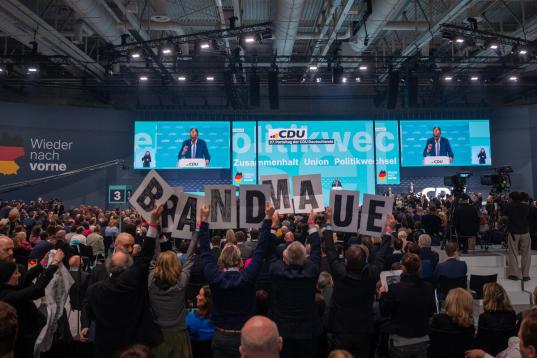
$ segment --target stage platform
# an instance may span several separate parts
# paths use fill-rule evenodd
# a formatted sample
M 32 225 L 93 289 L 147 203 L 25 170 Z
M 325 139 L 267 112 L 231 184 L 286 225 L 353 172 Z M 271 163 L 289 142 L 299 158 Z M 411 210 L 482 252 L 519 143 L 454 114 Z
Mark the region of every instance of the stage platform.
M 531 295 L 537 284 L 537 251 L 532 251 L 532 255 L 530 271 L 530 276 L 531 280 L 525 282 L 519 281 L 515 281 L 507 279 L 507 250 L 498 246 L 493 246 L 486 250 L 479 248 L 461 256 L 461 260 L 466 261 L 468 268 L 468 279 L 471 274 L 482 275 L 498 274 L 498 281 L 507 291 L 513 305 L 527 305 L 531 304 Z M 440 262 L 446 259 L 446 253 L 437 247 L 435 248 L 440 254 Z

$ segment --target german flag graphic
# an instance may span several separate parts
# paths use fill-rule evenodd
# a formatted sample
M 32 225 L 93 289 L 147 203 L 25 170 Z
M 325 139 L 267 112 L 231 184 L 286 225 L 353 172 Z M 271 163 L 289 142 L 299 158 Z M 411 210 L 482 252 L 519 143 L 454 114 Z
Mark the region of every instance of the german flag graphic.
M 16 161 L 17 158 L 23 157 L 25 153 L 22 138 L 14 136 L 9 136 L 8 134 L 2 133 L 0 136 L 0 174 L 5 175 L 16 175 L 20 168 Z

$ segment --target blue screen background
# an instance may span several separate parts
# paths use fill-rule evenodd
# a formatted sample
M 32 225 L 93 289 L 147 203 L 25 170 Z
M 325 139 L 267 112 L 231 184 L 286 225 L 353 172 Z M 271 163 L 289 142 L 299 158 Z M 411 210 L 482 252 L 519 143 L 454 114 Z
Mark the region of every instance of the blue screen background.
M 436 125 L 441 128 L 441 135 L 449 140 L 454 156 L 454 160 L 450 166 L 467 166 L 480 165 L 477 154 L 481 148 L 485 148 L 487 156 L 486 165 L 491 165 L 490 138 L 489 120 L 402 120 L 400 123 L 401 147 L 401 165 L 404 167 L 414 167 L 423 166 L 423 151 L 426 145 L 427 139 L 432 138 L 433 129 Z
M 228 121 L 211 122 L 207 121 L 160 121 L 156 122 L 146 121 L 135 121 L 134 160 L 134 169 L 148 169 L 143 167 L 142 158 L 146 151 L 150 151 L 153 160 L 150 167 L 152 169 L 176 169 L 178 157 L 178 153 L 184 140 L 190 139 L 189 132 L 191 128 L 198 128 L 199 138 L 206 142 L 211 159 L 208 169 L 228 169 L 230 166 L 230 125 Z M 145 138 L 150 138 L 150 144 L 146 144 Z M 145 141 L 140 141 L 141 137 Z

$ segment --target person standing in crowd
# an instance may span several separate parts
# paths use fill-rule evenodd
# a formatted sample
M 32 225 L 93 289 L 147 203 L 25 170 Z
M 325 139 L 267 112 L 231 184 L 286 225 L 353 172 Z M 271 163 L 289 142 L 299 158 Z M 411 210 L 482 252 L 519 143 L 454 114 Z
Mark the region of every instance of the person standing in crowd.
M 103 258 L 105 253 L 104 238 L 101 236 L 100 231 L 101 233 L 101 228 L 98 224 L 93 227 L 92 233 L 89 234 L 86 239 L 86 245 L 87 245 L 92 248 L 92 252 L 93 256 L 97 256 L 101 255 Z
M 429 334 L 430 338 L 429 357 L 442 358 L 463 357 L 465 352 L 469 349 L 473 347 L 473 343 L 475 330 L 473 322 L 473 297 L 467 290 L 460 288 L 456 288 L 449 291 L 444 302 L 445 313 L 441 313 L 434 316 L 432 320 Z
M 305 246 L 298 241 L 294 241 L 285 248 L 282 259 L 272 258 L 269 269 L 269 273 L 272 287 L 270 301 L 269 317 L 275 321 L 284 340 L 281 357 L 311 357 L 315 355 L 313 341 L 315 329 L 314 325 L 315 297 L 317 281 L 320 270 L 320 239 L 315 225 L 316 215 L 313 211 L 309 214 L 308 221 L 309 228 L 308 232 L 311 242 L 311 253 L 308 259 Z
M 19 328 L 18 327 L 18 317 L 15 308 L 7 303 L 0 301 L 0 357 L 5 358 L 14 358 L 15 350 L 15 345 Z
M 87 315 L 89 320 L 95 322 L 95 341 L 96 357 L 111 357 L 116 352 L 133 343 L 154 344 L 158 338 L 158 332 L 149 310 L 148 290 L 147 286 L 150 262 L 154 254 L 158 223 L 163 210 L 162 206 L 158 206 L 151 213 L 150 227 L 141 252 L 135 258 L 122 251 L 116 251 L 107 261 L 107 270 L 110 274 L 109 278 L 91 285 L 87 292 Z M 81 338 L 85 339 L 89 329 L 85 328 L 81 331 Z
M 29 258 L 40 260 L 44 257 L 46 253 L 55 248 L 58 241 L 56 237 L 54 232 L 51 233 L 47 228 L 46 236 L 47 235 L 45 240 L 41 240 L 34 246 L 29 255 Z
M 279 334 L 278 327 L 274 322 L 267 318 L 262 316 L 254 316 L 247 321 L 241 330 L 241 343 L 240 348 L 241 358 L 276 358 L 280 357 L 280 351 L 282 351 L 282 343 L 285 343 Z
M 388 286 L 388 292 L 384 293 L 385 289 L 381 288 L 380 310 L 381 314 L 389 319 L 390 343 L 390 357 L 426 357 L 429 338 L 429 320 L 437 310 L 434 298 L 434 292 L 431 284 L 422 280 L 419 275 L 421 260 L 417 254 L 407 253 L 402 260 L 403 271 L 400 282 Z
M 197 245 L 197 232 L 195 232 L 191 238 L 189 247 L 185 257 L 184 266 L 182 267 L 176 253 L 172 251 L 165 251 L 160 253 L 156 261 L 155 268 L 150 272 L 149 287 L 149 295 L 151 307 L 155 322 L 161 330 L 163 337 L 162 342 L 153 350 L 157 358 L 175 357 L 178 358 L 190 358 L 192 354 L 190 347 L 188 332 L 186 330 L 185 318 L 186 314 L 185 303 L 185 294 L 191 271 L 194 261 L 194 257 L 193 253 Z
M 422 216 L 421 223 L 423 228 L 427 234 L 434 237 L 438 237 L 442 231 L 442 220 L 437 214 L 436 210 L 436 206 L 431 203 L 428 208 L 425 215 Z
M 503 213 L 508 219 L 508 278 L 512 280 L 519 280 L 530 281 L 529 271 L 531 264 L 531 238 L 529 232 L 529 225 L 528 220 L 530 209 L 529 196 L 525 193 L 511 192 L 509 196 L 509 201 L 503 209 Z M 522 262 L 518 263 L 518 256 L 520 252 Z
M 201 222 L 199 237 L 201 256 L 204 268 L 204 273 L 213 294 L 213 302 L 212 319 L 215 329 L 212 344 L 213 353 L 215 358 L 228 357 L 239 357 L 240 335 L 240 330 L 244 324 L 255 312 L 255 286 L 271 236 L 270 227 L 277 228 L 279 219 L 272 206 L 268 203 L 265 212 L 265 218 L 260 231 L 260 239 L 249 265 L 241 271 L 243 264 L 238 247 L 234 245 L 226 245 L 222 251 L 219 261 L 222 263 L 223 269 L 219 269 L 210 250 L 208 226 L 209 208 L 205 205 L 201 210 Z
M 423 261 L 429 261 L 432 265 L 432 269 L 431 274 L 436 268 L 438 264 L 439 260 L 439 256 L 437 252 L 431 249 L 431 239 L 430 235 L 426 234 L 421 234 L 418 239 L 419 251 L 420 260 L 423 265 Z
M 384 237 L 381 248 L 377 254 L 368 263 L 368 249 L 363 245 L 354 244 L 347 248 L 344 261 L 340 260 L 337 254 L 332 236 L 333 232 L 331 227 L 333 211 L 329 206 L 325 213 L 327 226 L 324 231 L 323 238 L 327 257 L 334 283 L 334 291 L 332 296 L 328 327 L 334 336 L 334 348 L 344 349 L 350 352 L 356 357 L 368 357 L 370 352 L 372 335 L 374 330 L 373 307 L 373 300 L 376 290 L 376 285 L 384 264 L 384 259 L 390 244 L 389 236 Z
M 479 229 L 480 222 L 479 213 L 475 206 L 470 203 L 470 198 L 465 194 L 459 199 L 459 205 L 454 209 L 453 216 L 453 224 L 455 228 L 458 240 L 463 254 L 467 253 L 468 249 L 468 244 L 469 238 L 476 239 Z
M 38 310 L 33 301 L 39 299 L 45 295 L 45 288 L 52 279 L 54 274 L 57 270 L 59 265 L 63 259 L 63 251 L 57 250 L 52 258 L 51 262 L 46 269 L 39 265 L 39 275 L 35 283 L 26 285 L 21 284 L 21 274 L 15 263 L 2 261 L 0 264 L 0 300 L 12 305 L 17 311 L 18 325 L 19 329 L 15 347 L 15 357 L 19 358 L 33 358 L 34 354 L 34 346 L 42 327 L 46 324 L 46 319 Z
M 186 324 L 189 334 L 193 358 L 212 358 L 211 342 L 214 334 L 214 327 L 211 321 L 212 293 L 209 286 L 207 285 L 201 287 L 196 299 L 196 308 L 189 311 L 186 317 Z

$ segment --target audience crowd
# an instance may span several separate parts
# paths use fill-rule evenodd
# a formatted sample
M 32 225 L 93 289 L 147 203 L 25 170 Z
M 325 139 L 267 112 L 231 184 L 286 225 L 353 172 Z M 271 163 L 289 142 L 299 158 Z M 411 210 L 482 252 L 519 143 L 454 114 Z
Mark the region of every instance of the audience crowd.
M 522 267 L 510 270 L 510 279 L 529 279 L 529 262 L 524 257 L 529 249 L 526 233 L 532 237 L 537 231 L 537 208 L 526 193 L 514 193 L 508 203 L 498 203 L 490 196 L 482 206 L 480 194 L 455 201 L 453 197 L 427 198 L 422 195 L 397 196 L 383 235 L 375 237 L 337 232 L 332 229 L 332 209 L 306 215 L 280 215 L 268 203 L 263 222 L 257 230 L 213 230 L 208 223 L 209 209 L 204 206 L 190 240 L 180 240 L 162 232 L 159 223 L 163 208 L 155 207 L 148 222 L 132 209 L 104 210 L 90 205 L 66 210 L 60 201 L 6 202 L 0 203 L 0 357 L 270 357 L 510 357 L 537 357 L 537 309 L 516 313 L 504 288 L 496 282 L 488 282 L 474 292 L 467 289 L 469 269 L 458 253 L 474 249 L 475 245 L 493 245 L 498 235 L 500 242 L 519 245 L 523 256 Z M 534 308 L 537 304 L 537 288 L 533 293 Z

